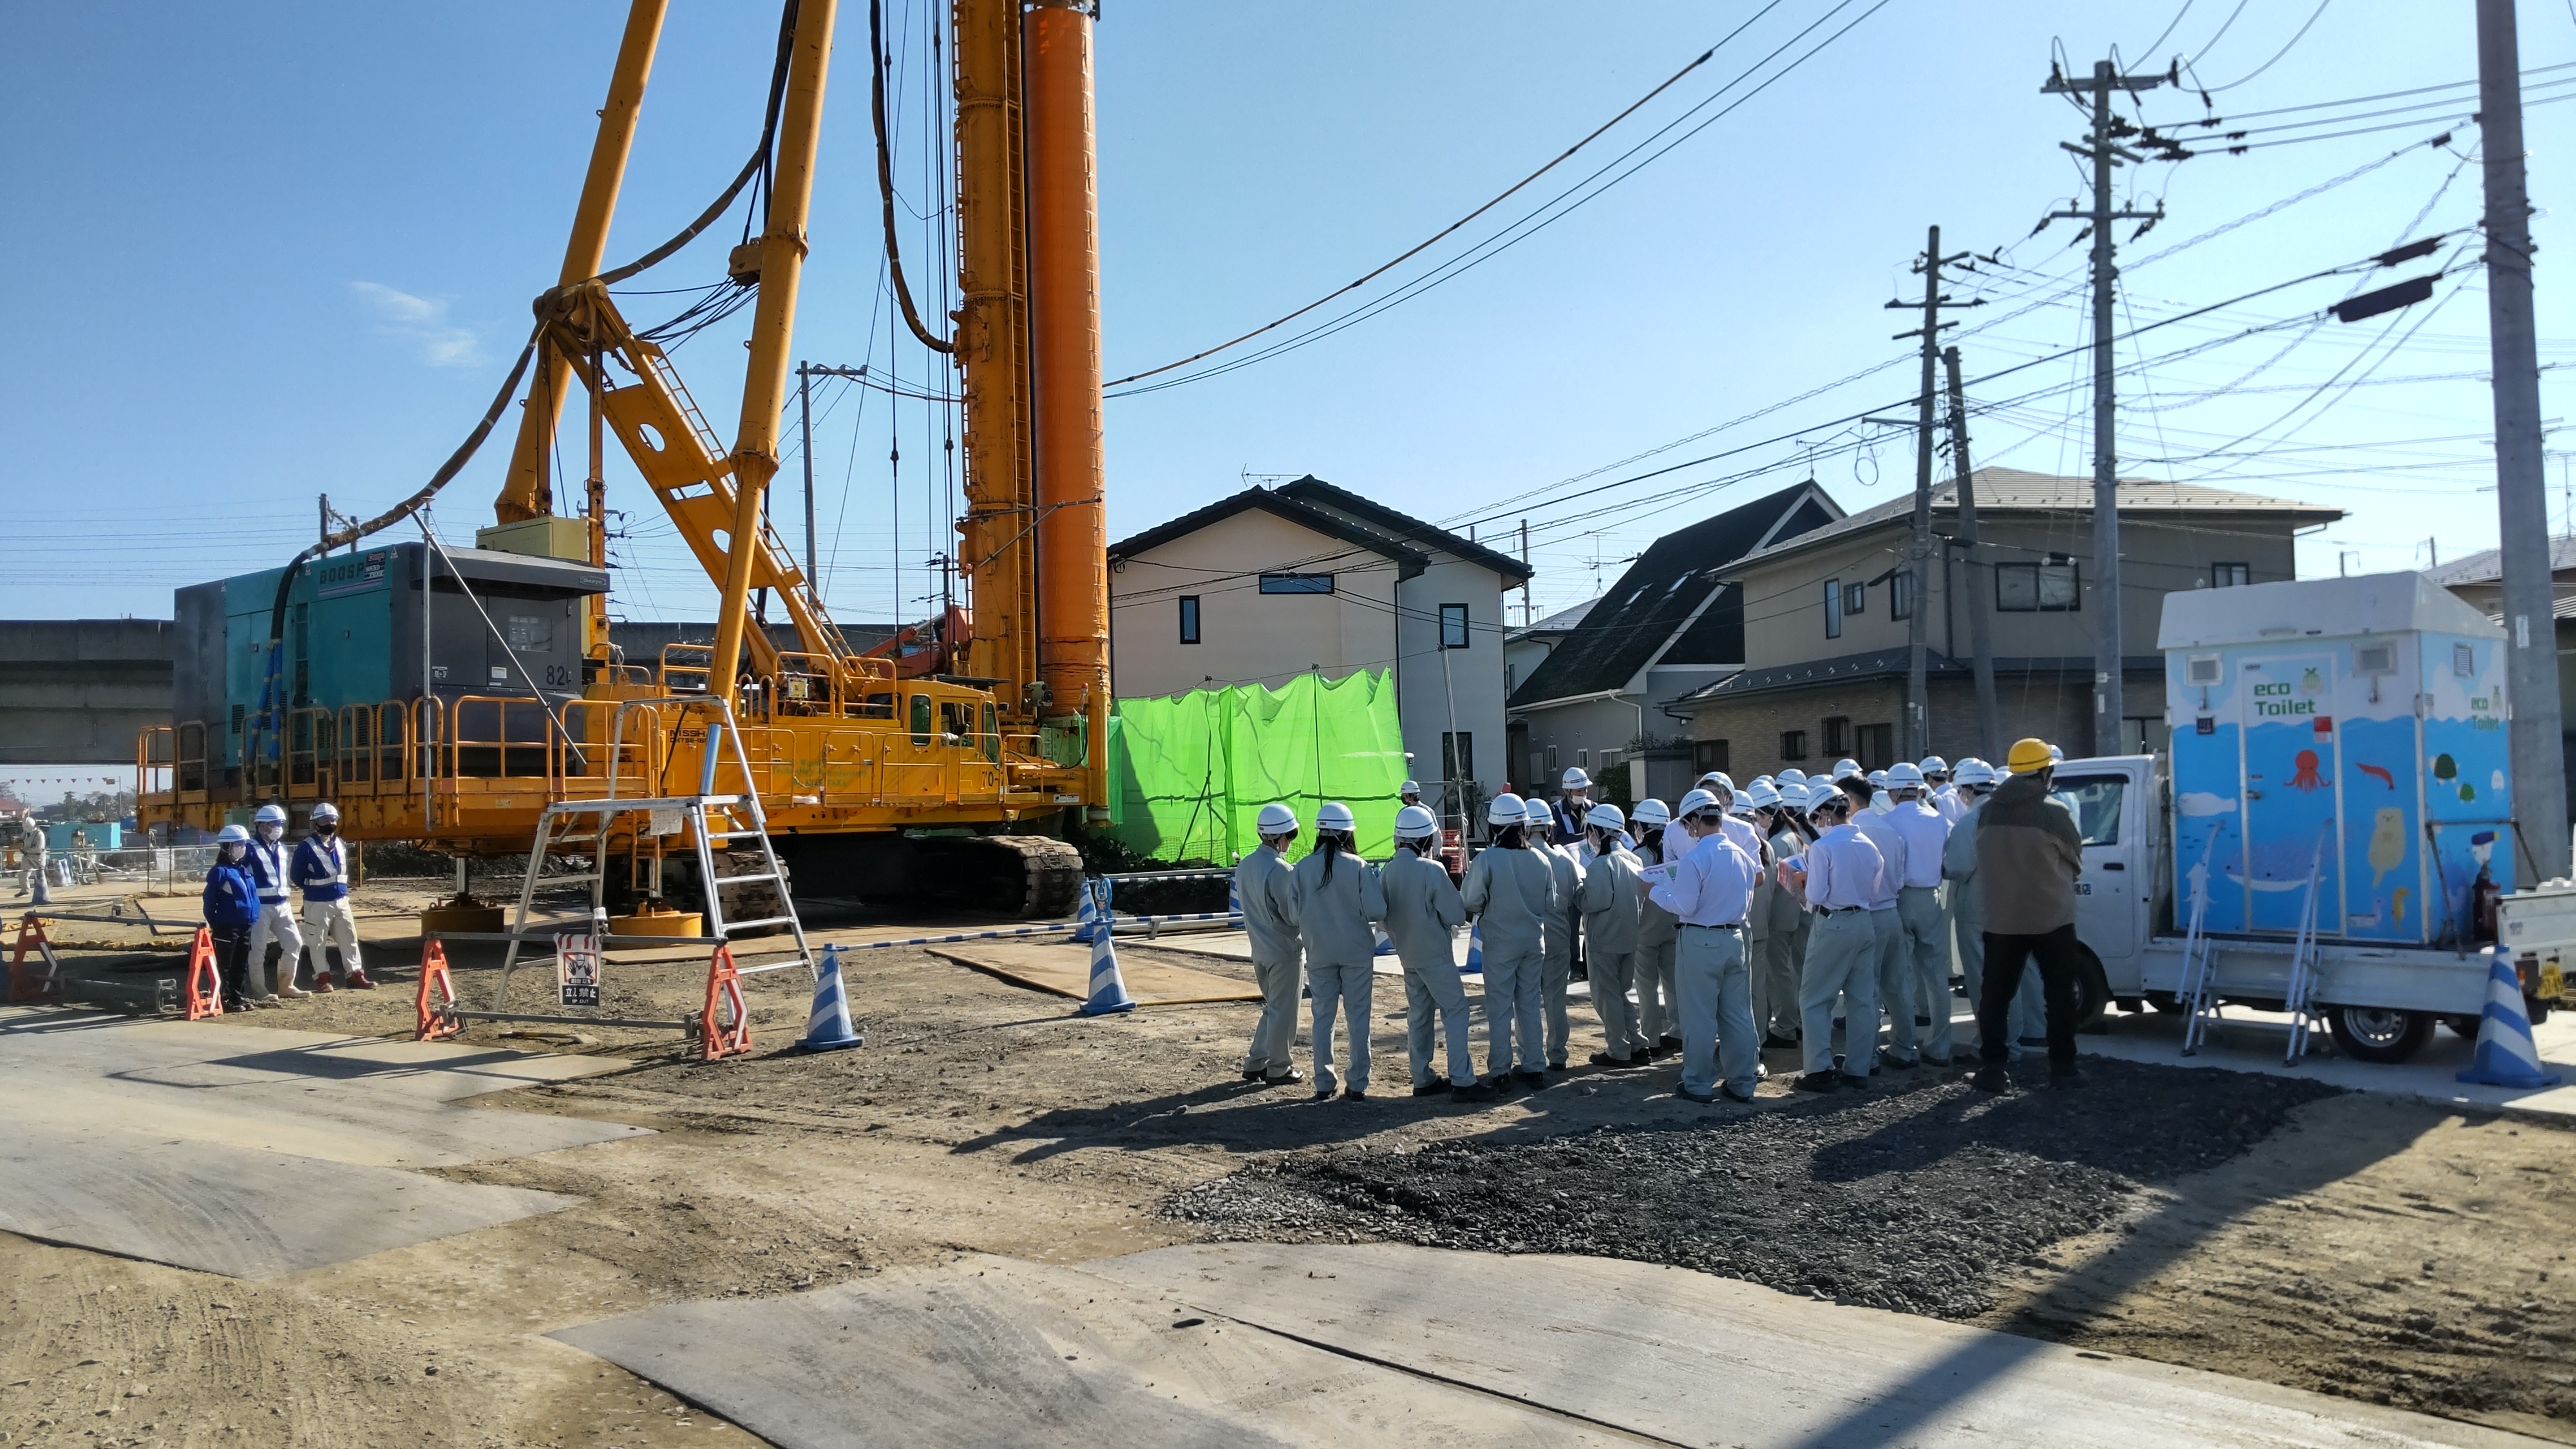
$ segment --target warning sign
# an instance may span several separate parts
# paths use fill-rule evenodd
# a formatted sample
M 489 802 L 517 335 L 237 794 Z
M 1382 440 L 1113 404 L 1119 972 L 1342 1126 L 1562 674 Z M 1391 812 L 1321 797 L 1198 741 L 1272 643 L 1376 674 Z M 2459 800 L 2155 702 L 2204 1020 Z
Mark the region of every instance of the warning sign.
M 585 934 L 557 935 L 557 968 L 560 1004 L 565 1007 L 599 1007 L 601 1003 L 601 959 L 596 938 Z

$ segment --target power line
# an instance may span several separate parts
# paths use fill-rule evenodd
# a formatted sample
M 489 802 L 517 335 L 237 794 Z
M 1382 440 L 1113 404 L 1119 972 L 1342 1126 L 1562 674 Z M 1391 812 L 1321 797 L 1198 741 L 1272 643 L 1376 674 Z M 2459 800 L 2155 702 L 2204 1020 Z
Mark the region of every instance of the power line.
M 2213 93 L 2232 89 L 2252 80 L 2267 71 L 2290 52 L 2321 17 L 2332 0 L 2321 0 L 2316 10 L 2283 47 L 2261 65 L 2237 80 L 2220 86 L 2203 87 L 2204 92 Z

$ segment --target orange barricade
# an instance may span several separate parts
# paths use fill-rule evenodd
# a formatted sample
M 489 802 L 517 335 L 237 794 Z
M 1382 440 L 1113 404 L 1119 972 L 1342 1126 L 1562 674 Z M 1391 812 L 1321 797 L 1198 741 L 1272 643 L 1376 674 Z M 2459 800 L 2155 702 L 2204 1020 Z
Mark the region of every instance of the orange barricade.
M 209 927 L 199 926 L 191 946 L 184 984 L 185 1016 L 191 1021 L 217 1017 L 223 1014 L 220 979 L 215 964 L 213 939 Z
M 739 977 L 729 945 L 720 944 L 713 953 L 701 1026 L 702 1059 L 711 1061 L 725 1056 L 750 1052 L 752 1044 L 747 1010 L 739 983 Z M 719 1025 L 719 1005 L 730 1007 L 733 1024 L 728 1028 Z
M 461 1020 L 444 1015 L 439 1007 L 454 1007 L 457 997 L 441 941 L 431 937 L 425 944 L 416 1000 L 416 1039 L 422 1041 L 441 1040 L 459 1035 L 464 1027 Z M 433 983 L 440 996 L 433 1005 Z
M 62 990 L 60 966 L 37 916 L 23 917 L 11 961 L 9 1000 L 13 1005 L 61 999 Z M 27 958 L 31 943 L 43 968 L 41 973 L 28 969 Z

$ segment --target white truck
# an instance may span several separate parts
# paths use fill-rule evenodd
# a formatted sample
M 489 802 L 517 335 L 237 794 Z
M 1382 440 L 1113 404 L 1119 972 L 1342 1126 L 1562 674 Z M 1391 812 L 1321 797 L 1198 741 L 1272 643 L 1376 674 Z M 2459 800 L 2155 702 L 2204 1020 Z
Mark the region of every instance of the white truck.
M 2170 843 L 2175 817 L 2169 776 L 2159 755 L 2069 759 L 2057 769 L 2053 790 L 2074 809 L 2084 840 L 2076 932 L 2087 956 L 2079 993 L 2083 1020 L 2093 1022 L 2115 1003 L 2126 1010 L 2184 1011 L 2189 896 L 2176 900 Z M 2403 1062 L 2427 1042 L 2438 1022 L 2473 1038 L 2486 999 L 2489 968 L 2483 942 L 2433 947 L 2324 938 L 2314 945 L 2317 980 L 2310 999 L 2344 1053 L 2367 1062 Z M 2507 893 L 2498 901 L 2502 939 L 2514 949 L 2532 1021 L 2543 1022 L 2562 995 L 2562 957 L 2576 961 L 2576 888 L 2558 881 L 2538 890 Z M 2215 993 L 2222 1002 L 2272 1012 L 2286 1006 L 2296 936 L 2205 932 Z

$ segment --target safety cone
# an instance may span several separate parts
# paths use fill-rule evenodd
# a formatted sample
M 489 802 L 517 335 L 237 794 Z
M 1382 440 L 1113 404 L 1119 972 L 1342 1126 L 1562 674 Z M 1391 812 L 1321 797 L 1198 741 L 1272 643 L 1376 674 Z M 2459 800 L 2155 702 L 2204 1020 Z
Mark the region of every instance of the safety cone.
M 1100 912 L 1093 891 L 1094 882 L 1086 880 L 1078 915 L 1078 925 L 1071 938 L 1075 943 L 1090 944 L 1099 932 Z
M 809 1018 L 808 1033 L 795 1044 L 800 1050 L 821 1051 L 864 1046 L 864 1040 L 854 1031 L 843 986 L 841 959 L 837 945 L 827 945 L 824 950 Z
M 38 1002 L 58 998 L 62 992 L 62 975 L 60 965 L 37 917 L 30 914 L 22 918 L 10 965 L 9 1001 L 15 1004 Z M 39 973 L 28 966 L 28 953 L 32 944 L 44 969 Z
M 2457 1074 L 2458 1082 L 2521 1089 L 2555 1086 L 2562 1080 L 2559 1074 L 2545 1071 L 2538 1055 L 2518 976 L 2506 947 L 2491 948 L 2488 993 L 2471 1068 Z
M 456 1005 L 457 996 L 441 941 L 433 936 L 425 943 L 416 996 L 416 1041 L 442 1040 L 460 1035 L 463 1029 L 462 1020 L 446 1013 Z M 282 956 L 279 969 L 291 977 L 295 965 Z
M 1396 948 L 1382 924 L 1372 923 L 1372 930 L 1374 941 L 1373 956 L 1388 956 L 1397 954 Z
M 184 984 L 185 1018 L 192 1021 L 218 1017 L 223 1014 L 221 984 L 214 960 L 214 948 L 210 928 L 200 925 L 191 946 Z
M 1244 917 L 1244 912 L 1237 884 L 1233 877 L 1229 876 L 1227 880 L 1228 899 L 1227 912 L 1230 918 L 1240 920 Z
M 1460 968 L 1462 975 L 1480 974 L 1483 969 L 1483 958 L 1481 944 L 1481 929 L 1480 923 L 1471 928 L 1469 948 L 1464 965 Z
M 1127 992 L 1116 960 L 1113 941 L 1114 919 L 1108 907 L 1106 882 L 1099 885 L 1102 897 L 1099 914 L 1099 930 L 1092 942 L 1092 958 L 1089 986 L 1090 996 L 1078 1010 L 1077 1015 L 1093 1016 L 1131 1011 L 1137 1005 Z
M 752 1044 L 748 1013 L 739 981 L 739 974 L 728 944 L 719 944 L 712 954 L 704 1009 L 700 1019 L 702 1060 L 712 1061 L 726 1056 L 750 1052 Z M 729 1010 L 731 1025 L 724 1024 L 724 1015 Z

